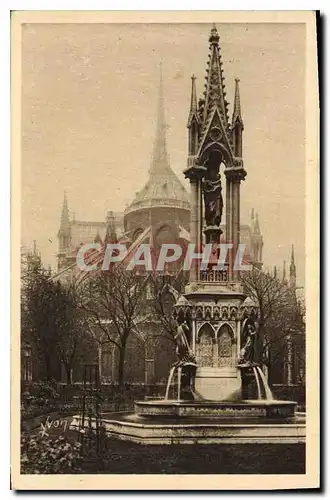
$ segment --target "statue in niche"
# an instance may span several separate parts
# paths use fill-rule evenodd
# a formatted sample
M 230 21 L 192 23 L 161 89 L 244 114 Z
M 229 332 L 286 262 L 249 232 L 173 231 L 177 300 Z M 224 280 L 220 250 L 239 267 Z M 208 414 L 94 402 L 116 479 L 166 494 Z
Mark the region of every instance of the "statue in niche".
M 242 328 L 242 344 L 243 346 L 240 352 L 238 363 L 238 366 L 242 368 L 255 366 L 259 363 L 256 362 L 257 356 L 256 342 L 257 338 L 257 331 L 256 322 L 250 318 L 246 318 L 243 323 Z
M 176 346 L 176 354 L 178 359 L 173 366 L 182 369 L 181 376 L 181 388 L 180 399 L 191 400 L 197 399 L 195 392 L 195 379 L 197 367 L 197 363 L 196 358 L 189 344 L 188 339 L 190 336 L 190 327 L 185 319 L 182 323 L 178 323 L 177 332 L 175 336 Z
M 220 175 L 217 168 L 208 168 L 207 173 L 204 179 L 203 184 L 204 205 L 205 211 L 205 220 L 207 226 L 220 226 L 221 220 L 222 218 L 223 206 L 222 189 Z

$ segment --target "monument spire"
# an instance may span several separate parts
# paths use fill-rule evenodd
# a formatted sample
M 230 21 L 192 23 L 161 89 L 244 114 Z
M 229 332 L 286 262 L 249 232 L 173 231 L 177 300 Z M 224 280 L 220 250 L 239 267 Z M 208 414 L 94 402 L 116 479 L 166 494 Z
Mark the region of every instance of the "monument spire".
M 223 122 L 227 129 L 228 125 L 228 103 L 226 99 L 226 95 L 222 65 L 221 55 L 219 43 L 220 38 L 215 24 L 213 24 L 209 38 L 209 54 L 206 72 L 206 81 L 204 94 L 205 98 L 205 102 L 203 118 L 204 125 L 206 125 L 207 118 L 209 117 L 215 106 L 219 109 Z
M 196 155 L 203 163 L 205 159 L 205 150 L 209 148 L 210 142 L 217 143 L 222 147 L 212 148 L 218 151 L 217 155 L 229 164 L 233 162 L 236 155 L 233 142 L 233 133 L 229 122 L 228 109 L 228 103 L 226 98 L 226 94 L 220 49 L 219 40 L 219 34 L 214 24 L 209 37 L 209 52 L 207 64 L 205 89 L 203 93 L 203 98 L 200 99 L 198 105 L 199 129 L 199 138 L 197 151 Z M 246 173 L 243 168 L 243 163 L 240 155 L 239 157 L 240 163 L 235 164 L 241 171 L 243 180 Z

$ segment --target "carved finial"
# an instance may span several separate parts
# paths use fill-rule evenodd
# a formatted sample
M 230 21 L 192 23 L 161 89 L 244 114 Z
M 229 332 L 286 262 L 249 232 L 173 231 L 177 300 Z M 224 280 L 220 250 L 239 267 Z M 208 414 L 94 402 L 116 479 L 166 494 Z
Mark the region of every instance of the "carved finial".
M 240 124 L 243 130 L 243 121 L 241 111 L 240 93 L 239 84 L 240 80 L 239 78 L 235 78 L 235 94 L 233 112 L 232 122 L 233 128 L 236 124 Z
M 216 25 L 217 24 L 213 23 L 212 28 L 210 33 L 209 42 L 212 44 L 218 44 L 220 38 L 217 30 Z
M 196 84 L 196 76 L 193 74 L 191 77 L 192 82 L 191 93 L 191 99 L 189 115 L 188 120 L 188 127 L 190 127 L 193 117 L 195 117 L 198 122 L 197 109 L 197 103 Z
M 190 112 L 196 112 L 197 110 L 197 104 L 196 85 L 196 76 L 193 74 L 191 78 L 192 82 L 191 97 L 191 103 Z

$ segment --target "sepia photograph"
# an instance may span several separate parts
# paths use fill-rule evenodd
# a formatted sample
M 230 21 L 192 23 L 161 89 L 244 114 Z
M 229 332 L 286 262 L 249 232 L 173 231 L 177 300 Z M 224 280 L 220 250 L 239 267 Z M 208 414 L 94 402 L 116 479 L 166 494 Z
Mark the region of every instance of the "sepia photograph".
M 12 17 L 12 378 L 11 390 L 12 480 L 13 489 L 150 489 L 223 490 L 310 488 L 319 486 L 318 315 L 318 217 L 319 121 L 316 16 L 314 12 L 92 12 L 15 12 Z

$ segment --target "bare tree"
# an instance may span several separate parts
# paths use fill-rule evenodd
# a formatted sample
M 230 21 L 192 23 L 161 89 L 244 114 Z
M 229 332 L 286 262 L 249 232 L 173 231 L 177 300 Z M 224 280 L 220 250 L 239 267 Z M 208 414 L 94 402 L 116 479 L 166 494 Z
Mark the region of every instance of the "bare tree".
M 78 293 L 79 307 L 83 311 L 87 328 L 94 339 L 101 345 L 110 343 L 116 347 L 119 353 L 118 374 L 118 383 L 123 386 L 124 378 L 124 365 L 127 343 L 131 334 L 139 330 L 139 326 L 145 322 L 147 312 L 145 300 L 145 278 L 125 269 L 121 264 L 112 267 L 107 271 L 98 271 L 88 274 L 80 285 Z
M 22 299 L 21 303 L 22 311 L 22 339 L 30 343 L 36 357 L 43 365 L 46 380 L 54 377 L 54 364 L 58 366 L 60 361 L 65 369 L 68 383 L 71 383 L 72 368 L 84 341 L 84 332 L 82 327 L 80 313 L 77 308 L 73 287 L 58 281 L 53 281 L 51 274 L 43 268 L 40 260 L 32 260 L 22 280 Z
M 259 310 L 258 353 L 258 360 L 269 367 L 276 362 L 278 358 L 285 356 L 286 342 L 288 337 L 297 339 L 304 335 L 304 329 L 303 312 L 301 306 L 296 298 L 295 290 L 290 287 L 287 283 L 280 280 L 269 273 L 264 272 L 254 267 L 251 272 L 245 272 L 241 274 L 241 278 L 246 295 L 250 297 L 255 303 Z
M 173 314 L 173 307 L 184 291 L 184 287 L 188 278 L 182 270 L 176 274 L 170 275 L 164 274 L 157 272 L 150 273 L 148 280 L 150 288 L 150 310 L 155 321 L 157 321 L 160 326 L 159 331 L 154 335 L 175 342 L 174 338 L 177 326 Z

